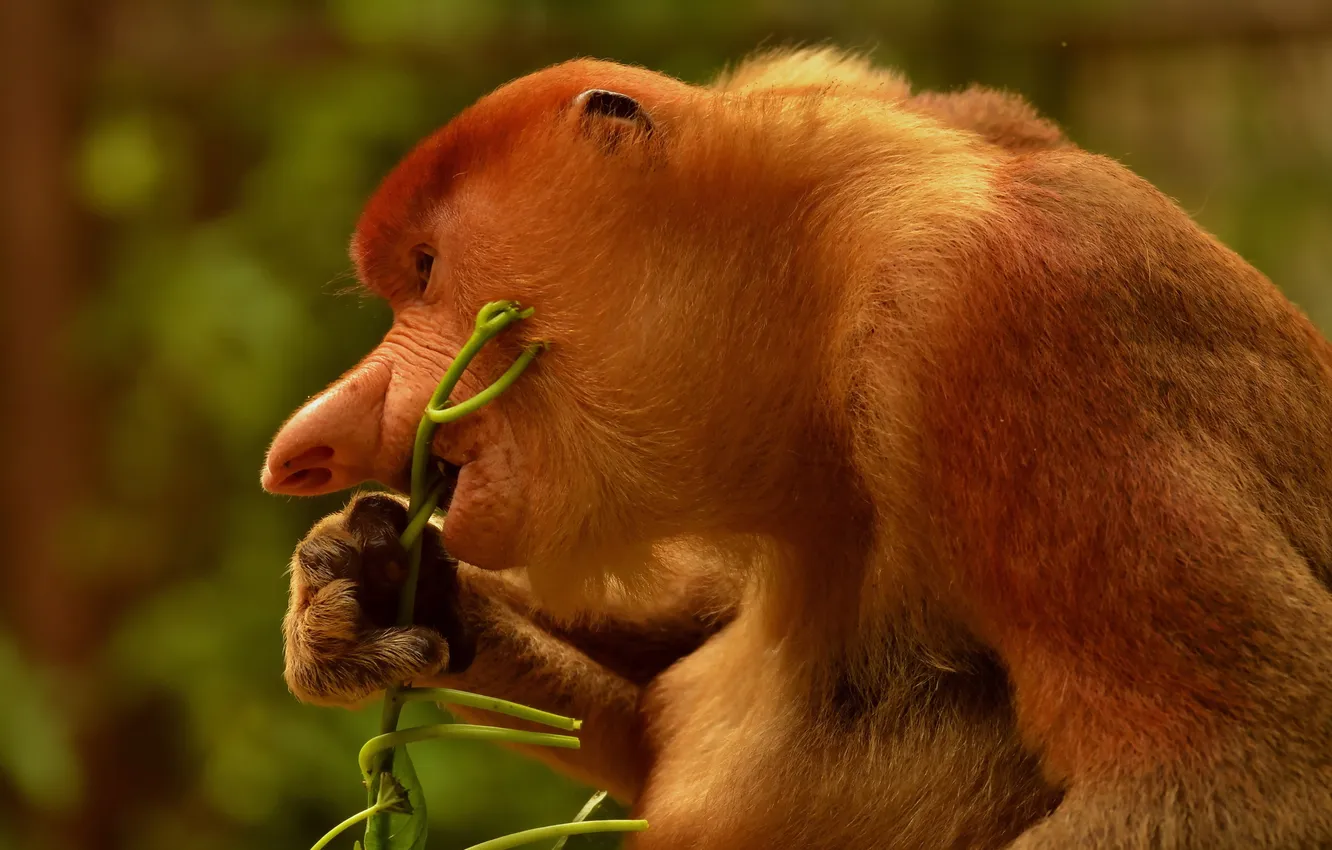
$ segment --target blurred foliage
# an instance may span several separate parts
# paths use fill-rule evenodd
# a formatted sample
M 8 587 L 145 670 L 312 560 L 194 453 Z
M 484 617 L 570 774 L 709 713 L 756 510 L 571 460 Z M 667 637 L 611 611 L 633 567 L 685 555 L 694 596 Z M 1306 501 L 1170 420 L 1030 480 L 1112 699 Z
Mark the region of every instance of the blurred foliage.
M 169 0 L 119 0 L 104 4 L 70 171 L 88 220 L 92 275 L 67 335 L 80 385 L 97 389 L 95 482 L 88 498 L 61 508 L 65 534 L 83 553 L 67 567 L 118 606 L 79 680 L 41 667 L 0 631 L 0 682 L 12 696 L 0 703 L 0 778 L 27 808 L 56 818 L 86 797 L 87 753 L 72 742 L 94 712 L 119 719 L 136 750 L 115 768 L 127 787 L 102 847 L 301 848 L 362 803 L 354 753 L 375 728 L 376 709 L 353 712 L 299 706 L 282 686 L 279 624 L 286 602 L 285 562 L 301 533 L 344 499 L 278 500 L 259 491 L 257 474 L 267 441 L 288 412 L 358 359 L 388 326 L 385 308 L 351 294 L 346 242 L 361 203 L 399 155 L 465 105 L 507 79 L 574 55 L 598 54 L 701 80 L 760 45 L 826 41 L 870 49 L 927 88 L 977 81 L 1022 90 L 1088 148 L 1116 156 L 1175 196 L 1206 225 L 1283 285 L 1327 329 L 1332 323 L 1332 39 L 1207 39 L 1207 4 L 1036 0 L 941 1 L 683 0 L 305 0 L 174 3 Z M 417 766 L 431 799 L 433 847 L 453 847 L 572 815 L 587 792 L 512 754 L 480 744 L 419 745 Z

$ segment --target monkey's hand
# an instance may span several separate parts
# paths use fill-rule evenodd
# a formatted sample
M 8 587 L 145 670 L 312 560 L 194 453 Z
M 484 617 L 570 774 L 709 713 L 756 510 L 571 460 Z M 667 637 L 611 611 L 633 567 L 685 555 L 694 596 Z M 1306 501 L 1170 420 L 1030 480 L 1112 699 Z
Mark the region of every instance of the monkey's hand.
M 299 545 L 292 560 L 289 608 L 283 624 L 285 643 L 285 678 L 292 692 L 302 701 L 330 705 L 357 705 L 392 684 L 432 677 L 445 671 L 458 673 L 469 666 L 475 653 L 474 642 L 463 625 L 458 596 L 457 562 L 442 549 L 437 531 L 428 525 L 422 536 L 422 560 L 412 627 L 396 627 L 400 592 L 408 570 L 407 552 L 398 541 L 408 522 L 404 500 L 379 492 L 355 496 L 344 509 L 319 521 Z

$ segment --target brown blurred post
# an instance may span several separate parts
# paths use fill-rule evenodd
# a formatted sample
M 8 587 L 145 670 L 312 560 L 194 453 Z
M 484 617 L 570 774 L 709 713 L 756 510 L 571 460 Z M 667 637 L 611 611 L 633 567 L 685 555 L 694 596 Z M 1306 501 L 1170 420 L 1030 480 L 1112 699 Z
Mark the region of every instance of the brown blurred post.
M 6 548 L 0 561 L 0 604 L 7 630 L 30 664 L 57 669 L 77 680 L 91 649 L 86 633 L 90 600 L 77 586 L 57 555 L 62 519 L 77 494 L 85 449 L 73 416 L 77 400 L 66 365 L 62 336 L 73 311 L 78 290 L 81 223 L 69 182 L 86 59 L 80 49 L 79 4 L 70 0 L 10 0 L 0 3 L 0 345 L 0 433 L 4 448 L 0 523 Z M 16 797 L 4 801 L 20 845 L 59 849 L 89 846 L 90 828 L 82 812 L 44 813 Z
M 0 362 L 3 366 L 4 512 L 6 551 L 0 570 L 5 611 L 17 636 L 52 661 L 71 661 L 78 653 L 77 622 L 53 551 L 61 509 L 78 488 L 81 449 L 74 420 L 75 399 L 61 338 L 73 310 L 81 237 L 78 217 L 69 186 L 74 132 L 72 52 L 77 48 L 63 24 L 70 4 L 57 0 L 20 0 L 0 5 L 0 155 L 0 345 Z

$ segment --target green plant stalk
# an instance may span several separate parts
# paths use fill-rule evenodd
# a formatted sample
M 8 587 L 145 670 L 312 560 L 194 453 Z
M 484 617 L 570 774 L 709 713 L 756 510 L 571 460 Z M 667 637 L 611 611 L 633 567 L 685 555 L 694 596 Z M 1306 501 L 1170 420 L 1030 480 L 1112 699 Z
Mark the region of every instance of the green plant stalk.
M 435 417 L 450 407 L 449 397 L 470 362 L 485 344 L 511 324 L 532 315 L 532 308 L 522 309 L 514 302 L 491 302 L 479 310 L 473 333 L 456 356 L 435 390 L 419 423 L 414 444 L 411 470 L 408 515 L 411 519 L 409 527 L 418 519 L 425 517 L 408 546 L 408 571 L 400 598 L 397 622 L 400 627 L 409 627 L 412 622 L 421 557 L 419 534 L 435 509 L 425 510 L 433 487 L 429 481 L 428 461 L 435 429 L 444 419 L 436 421 Z M 400 684 L 386 689 L 380 724 L 381 735 L 390 733 L 397 729 L 403 703 L 399 696 Z M 492 400 L 515 380 L 544 346 L 534 343 L 500 379 L 503 387 L 486 395 L 482 404 Z M 392 753 L 390 748 L 366 776 L 369 809 L 377 798 L 380 773 L 391 769 Z M 468 405 L 467 413 L 481 405 Z
M 446 483 L 442 479 L 431 490 L 420 513 L 412 518 L 400 537 L 400 544 L 406 549 L 410 550 L 414 548 L 417 539 L 424 530 L 437 507 Z
M 637 832 L 647 830 L 648 824 L 647 820 L 601 820 L 597 821 L 574 822 L 530 829 L 473 845 L 466 850 L 503 850 L 554 838 L 562 839 L 573 835 L 612 832 Z
M 379 735 L 366 742 L 361 749 L 358 759 L 364 778 L 368 781 L 379 753 L 410 743 L 432 739 L 484 740 L 498 742 L 573 749 L 580 749 L 581 743 L 577 737 L 550 733 L 532 732 L 507 728 L 466 724 L 440 723 L 399 730 Z
M 399 697 L 405 701 L 429 701 L 442 704 L 455 704 L 485 710 L 552 727 L 573 731 L 580 730 L 583 721 L 500 699 L 447 688 L 405 688 L 399 691 Z
M 578 824 L 587 820 L 595 809 L 606 799 L 609 793 L 603 789 L 593 794 L 570 823 Z M 563 850 L 571 834 L 567 833 L 559 838 L 549 850 Z
M 482 347 L 512 323 L 526 318 L 532 314 L 532 308 L 522 309 L 514 302 L 491 302 L 479 311 L 473 333 L 456 356 L 435 390 L 418 425 L 412 456 L 408 515 L 416 520 L 428 497 L 430 448 L 434 433 L 438 425 L 473 411 L 495 398 L 512 384 L 544 347 L 541 343 L 532 343 L 498 381 L 461 405 L 453 406 L 449 398 L 465 370 Z M 409 554 L 413 552 L 398 611 L 398 626 L 411 626 L 420 563 L 419 547 L 412 545 Z
M 401 788 L 395 784 L 390 788 L 382 788 L 375 803 L 360 812 L 351 816 L 328 831 L 316 844 L 312 846 L 311 850 L 321 850 L 325 847 L 340 834 L 358 823 L 382 812 L 398 809 L 404 803 L 404 797 L 401 792 Z M 360 850 L 360 842 L 356 842 L 355 847 Z
M 310 850 L 321 850 L 342 833 L 356 824 L 393 807 L 394 803 L 378 803 L 353 815 L 331 829 L 317 842 L 312 846 Z

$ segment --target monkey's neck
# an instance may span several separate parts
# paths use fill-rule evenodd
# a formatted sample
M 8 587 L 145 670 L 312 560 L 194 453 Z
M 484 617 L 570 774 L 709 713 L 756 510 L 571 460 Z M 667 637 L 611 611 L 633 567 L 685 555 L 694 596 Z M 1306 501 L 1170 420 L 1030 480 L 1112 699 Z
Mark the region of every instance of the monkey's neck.
M 920 577 L 930 574 L 928 551 L 908 534 L 884 533 L 896 525 L 880 516 L 885 506 L 873 504 L 861 486 L 833 475 L 828 480 L 805 482 L 810 489 L 792 498 L 792 502 L 806 506 L 800 516 L 786 517 L 782 529 L 768 532 L 748 568 L 755 574 L 754 591 L 748 600 L 773 645 L 780 644 L 803 657 L 798 661 L 818 669 L 833 665 L 879 670 L 883 666 L 860 656 L 893 650 L 919 656 L 930 666 L 948 670 L 963 667 L 979 647 L 944 601 L 937 598 L 931 585 Z M 785 639 L 797 634 L 794 642 Z
M 898 566 L 875 562 L 873 552 L 856 553 L 841 540 L 819 552 L 799 552 L 779 546 L 764 559 L 762 577 L 754 583 L 744 606 L 759 640 L 789 674 L 790 700 L 805 700 L 821 715 L 830 711 L 845 720 L 863 714 L 867 718 L 891 701 L 913 692 L 937 693 L 1004 688 L 992 656 L 940 602 L 905 578 Z M 903 682 L 913 682 L 912 688 L 904 689 Z

